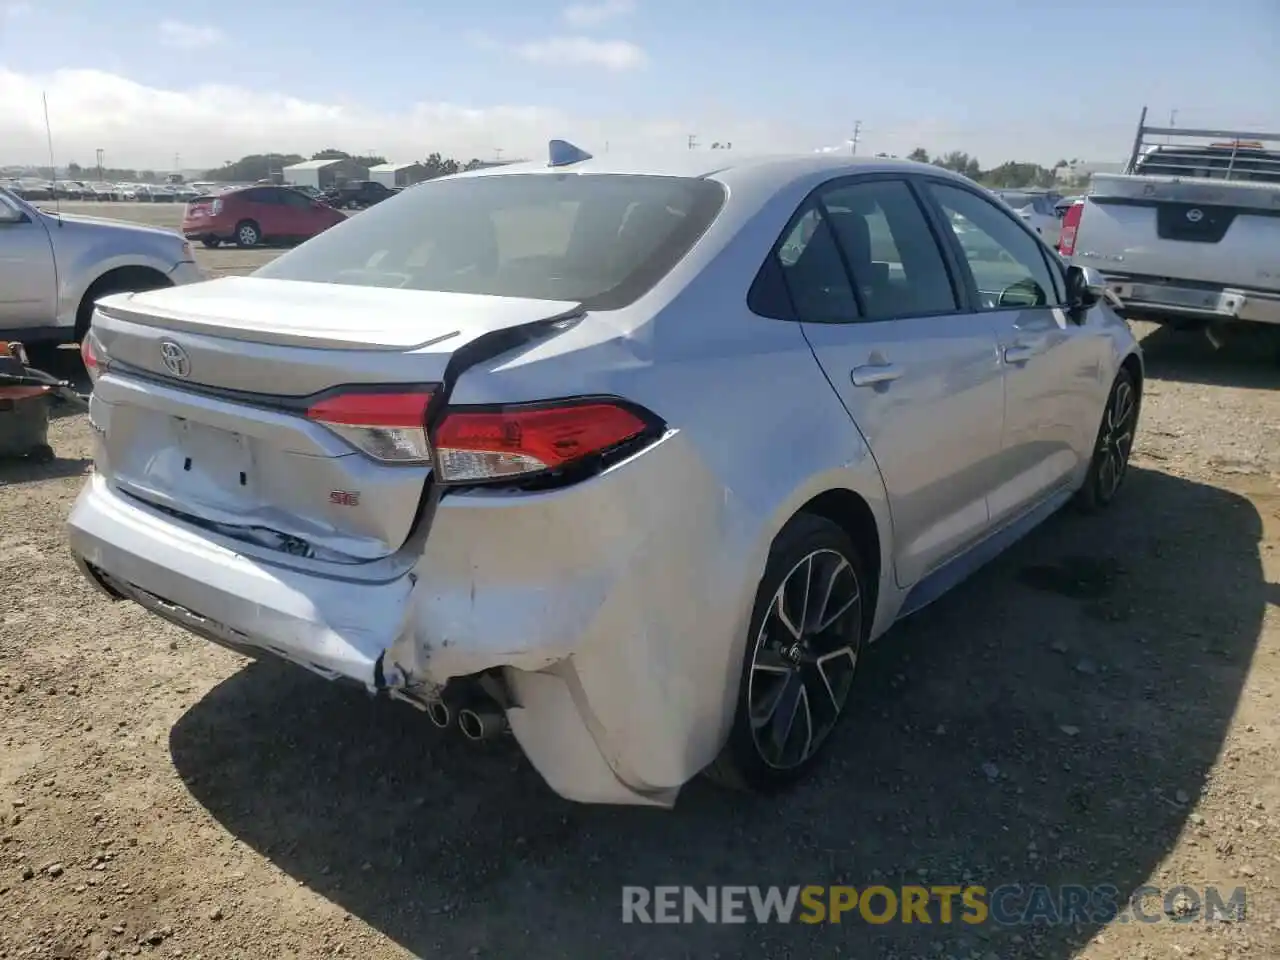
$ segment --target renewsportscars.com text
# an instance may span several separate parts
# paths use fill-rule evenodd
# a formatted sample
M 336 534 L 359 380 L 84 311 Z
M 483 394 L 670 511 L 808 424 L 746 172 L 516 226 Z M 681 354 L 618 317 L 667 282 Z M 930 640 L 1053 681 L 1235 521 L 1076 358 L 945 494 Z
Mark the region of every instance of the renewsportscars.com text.
M 1126 898 L 1115 886 L 1101 886 L 1008 884 L 992 888 L 977 885 L 850 886 L 729 886 L 707 887 L 675 886 L 625 886 L 622 891 L 622 919 L 624 923 L 786 923 L 951 924 L 1019 926 L 1040 924 L 1192 922 L 1210 920 L 1244 920 L 1246 912 L 1245 889 L 1141 886 Z

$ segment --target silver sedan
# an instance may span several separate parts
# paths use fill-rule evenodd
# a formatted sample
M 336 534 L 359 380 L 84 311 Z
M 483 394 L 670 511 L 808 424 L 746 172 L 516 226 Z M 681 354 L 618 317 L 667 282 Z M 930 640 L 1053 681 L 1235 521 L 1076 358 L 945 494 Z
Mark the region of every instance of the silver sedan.
M 831 155 L 775 158 L 687 152 L 659 159 L 598 157 L 556 140 L 548 160 L 446 177 L 405 192 L 292 250 L 253 275 L 101 300 L 82 352 L 95 383 L 96 466 L 69 517 L 69 539 L 84 572 L 112 598 L 131 600 L 199 635 L 252 656 L 271 656 L 418 706 L 435 722 L 477 739 L 509 730 L 553 791 L 576 801 L 671 806 L 683 784 L 705 769 L 724 783 L 761 790 L 792 782 L 810 769 L 851 700 L 861 651 L 1070 501 L 1090 510 L 1108 506 L 1123 484 L 1138 418 L 1144 367 L 1135 338 L 1103 300 L 1097 275 L 1064 264 L 1009 208 L 967 180 L 929 165 Z

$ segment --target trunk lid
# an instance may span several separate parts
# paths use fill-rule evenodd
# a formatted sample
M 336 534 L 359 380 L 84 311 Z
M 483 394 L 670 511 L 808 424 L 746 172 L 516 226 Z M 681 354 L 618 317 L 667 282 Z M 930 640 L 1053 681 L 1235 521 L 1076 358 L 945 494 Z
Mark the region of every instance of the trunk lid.
M 1270 290 L 1280 289 L 1280 273 L 1274 268 L 1274 251 L 1280 248 L 1280 184 L 1186 179 L 1174 177 L 1096 174 L 1077 230 L 1073 259 L 1083 265 L 1095 267 L 1105 273 L 1191 281 L 1215 285 Z
M 108 365 L 95 384 L 91 416 L 99 435 L 96 469 L 118 489 L 184 520 L 244 542 L 247 552 L 280 552 L 338 563 L 357 563 L 385 557 L 399 548 L 412 531 L 430 472 L 429 463 L 384 463 L 361 453 L 334 431 L 304 415 L 312 399 L 345 386 L 446 391 L 465 364 L 507 349 L 581 310 L 575 303 L 241 277 L 230 277 L 184 287 L 107 297 L 99 302 L 91 334 Z

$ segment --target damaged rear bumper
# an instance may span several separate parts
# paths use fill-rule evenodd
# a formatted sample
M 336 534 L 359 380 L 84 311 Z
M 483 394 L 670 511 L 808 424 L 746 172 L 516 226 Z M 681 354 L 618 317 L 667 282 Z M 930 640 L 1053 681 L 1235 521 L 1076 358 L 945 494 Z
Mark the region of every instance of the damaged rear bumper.
M 215 534 L 181 524 L 114 490 L 101 475 L 90 476 L 67 521 L 70 546 L 84 574 L 110 594 L 133 601 L 198 635 L 249 656 L 271 653 L 331 680 L 342 680 L 422 706 L 440 695 L 448 681 L 484 673 L 501 676 L 507 724 L 530 761 L 557 794 L 580 802 L 671 806 L 680 787 L 716 756 L 726 734 L 736 690 L 745 620 L 758 562 L 750 545 L 758 530 L 700 467 L 689 467 L 688 452 L 678 443 L 658 443 L 659 470 L 620 470 L 569 491 L 519 498 L 459 497 L 437 511 L 423 554 L 374 570 L 366 564 L 362 580 L 343 579 L 247 557 Z
M 248 654 L 256 650 L 276 655 L 330 679 L 350 679 L 372 692 L 379 688 L 379 656 L 397 632 L 411 586 L 404 578 L 381 584 L 347 584 L 339 580 L 317 590 L 316 577 L 294 570 L 262 565 L 193 531 L 179 527 L 111 490 L 104 479 L 92 474 L 76 502 L 68 522 L 69 542 L 79 568 L 107 593 L 129 599 L 203 637 Z

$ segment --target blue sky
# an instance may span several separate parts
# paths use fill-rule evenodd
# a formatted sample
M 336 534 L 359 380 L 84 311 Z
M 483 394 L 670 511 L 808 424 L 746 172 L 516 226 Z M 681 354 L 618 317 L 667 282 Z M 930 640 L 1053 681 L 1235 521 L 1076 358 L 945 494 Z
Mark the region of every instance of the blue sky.
M 150 0 L 62 0 L 57 4 L 0 0 L 0 102 L 28 104 L 47 88 L 61 148 L 82 153 L 94 142 L 123 161 L 156 163 L 178 151 L 192 164 L 212 163 L 281 135 L 277 149 L 315 150 L 329 142 L 350 150 L 404 153 L 428 136 L 428 150 L 529 152 L 550 136 L 683 145 L 686 133 L 757 149 L 809 149 L 841 142 L 860 119 L 862 150 L 904 152 L 914 147 L 970 150 L 987 166 L 1011 157 L 1049 163 L 1061 156 L 1111 160 L 1124 154 L 1143 103 L 1163 120 L 1176 108 L 1179 123 L 1280 128 L 1280 1 L 1222 0 L 1211 6 L 1189 0 L 1085 0 L 1067 5 L 1028 0 L 910 0 L 856 5 L 833 0 L 678 3 L 673 0 L 582 0 L 576 5 L 538 0 L 504 0 L 446 6 L 399 0 L 363 5 L 328 0 L 304 3 L 230 1 L 191 9 Z M 20 130 L 0 129 L 0 149 L 34 150 L 30 108 Z M 281 95 L 294 98 L 288 117 L 272 122 Z

